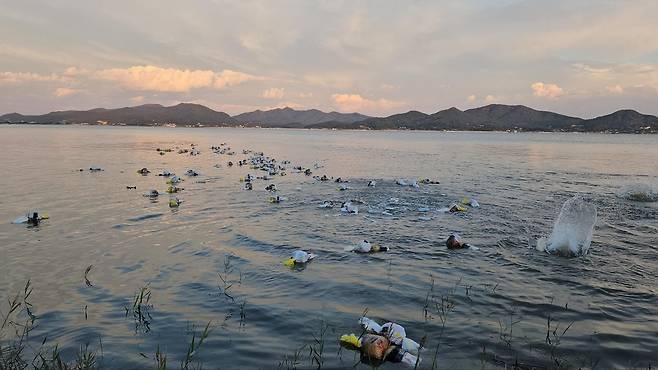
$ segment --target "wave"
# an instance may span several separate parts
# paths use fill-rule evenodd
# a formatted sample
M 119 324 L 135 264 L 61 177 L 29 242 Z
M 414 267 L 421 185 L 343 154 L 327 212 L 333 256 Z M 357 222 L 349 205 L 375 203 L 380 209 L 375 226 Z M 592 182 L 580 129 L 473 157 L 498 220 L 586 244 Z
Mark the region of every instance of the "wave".
M 658 201 L 658 187 L 648 184 L 632 184 L 624 187 L 620 190 L 619 195 L 621 197 L 628 200 L 640 202 L 654 202 Z
M 593 229 L 597 218 L 597 213 L 595 205 L 586 201 L 580 196 L 574 196 L 563 204 L 561 211 L 555 223 L 551 234 L 548 240 L 541 238 L 537 241 L 537 249 L 545 251 L 549 253 L 564 256 L 582 256 L 588 253 L 593 233 Z

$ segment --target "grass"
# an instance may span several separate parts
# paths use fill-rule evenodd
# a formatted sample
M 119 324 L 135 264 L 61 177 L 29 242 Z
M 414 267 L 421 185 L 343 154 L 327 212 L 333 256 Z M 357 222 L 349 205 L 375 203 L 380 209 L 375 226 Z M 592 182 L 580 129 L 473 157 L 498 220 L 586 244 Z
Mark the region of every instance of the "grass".
M 324 351 L 326 334 L 328 326 L 323 319 L 320 323 L 319 335 L 313 334 L 313 341 L 311 345 L 309 345 L 309 358 L 311 359 L 311 363 L 317 365 L 317 369 L 319 370 L 323 367 L 324 363 Z
M 574 322 L 569 323 L 564 329 L 560 329 L 560 323 L 556 323 L 549 313 L 547 320 L 547 328 L 545 341 L 549 348 L 550 354 L 552 361 L 555 365 L 556 369 L 568 369 L 572 367 L 567 360 L 560 356 L 559 347 L 563 339 L 567 332 L 572 326 Z
M 181 363 L 181 370 L 188 370 L 192 365 L 194 357 L 202 346 L 204 342 L 210 334 L 211 328 L 210 329 L 211 322 L 208 322 L 205 327 L 201 334 L 197 336 L 196 331 L 193 330 L 192 337 L 188 347 L 187 352 L 184 359 Z M 200 361 L 197 365 L 200 370 L 201 366 Z
M 48 346 L 46 337 L 39 344 L 35 349 L 29 345 L 30 333 L 35 329 L 39 319 L 33 312 L 33 306 L 29 300 L 33 291 L 30 280 L 28 280 L 23 290 L 8 300 L 8 310 L 0 313 L 2 321 L 0 328 L 0 370 L 21 370 L 29 368 L 51 370 L 83 370 L 99 368 L 97 352 L 89 349 L 89 345 L 81 346 L 76 353 L 76 357 L 70 363 L 63 360 L 58 345 Z
M 218 288 L 223 295 L 228 298 L 233 302 L 236 302 L 231 290 L 234 284 L 242 284 L 242 272 L 239 272 L 239 279 L 235 280 L 232 276 L 235 269 L 232 263 L 232 255 L 226 254 L 224 260 L 223 267 L 223 271 L 217 273 L 219 280 L 218 285 L 217 283 Z
M 149 333 L 151 324 L 152 318 L 150 311 L 154 307 L 150 302 L 152 292 L 149 285 L 147 284 L 140 288 L 133 298 L 133 302 L 131 307 L 125 307 L 125 316 L 128 317 L 131 313 L 135 323 L 135 332 Z
M 457 289 L 461 283 L 461 279 L 458 280 L 454 287 L 453 287 L 443 294 L 437 294 L 435 291 L 435 280 L 432 274 L 430 274 L 430 286 L 427 293 L 422 310 L 426 328 L 435 318 L 438 318 L 440 323 L 439 335 L 436 339 L 436 344 L 434 348 L 431 366 L 431 370 L 437 368 L 438 364 L 438 358 L 441 342 L 450 313 L 458 306 L 454 297 Z M 426 331 L 419 343 L 421 353 L 424 348 L 427 348 L 430 340 Z M 418 356 L 414 369 L 418 369 L 422 356 Z M 469 293 L 470 287 L 467 291 Z
M 33 292 L 31 283 L 28 279 L 23 289 L 7 300 L 6 309 L 0 308 L 0 370 L 48 369 L 63 370 L 103 369 L 103 344 L 101 338 L 93 349 L 89 344 L 81 345 L 71 358 L 64 359 L 59 346 L 49 344 L 46 337 L 35 345 L 30 334 L 41 320 L 30 300 Z M 482 344 L 478 355 L 481 369 L 496 368 L 523 370 L 553 369 L 558 370 L 577 369 L 581 366 L 591 370 L 596 369 L 600 362 L 591 351 L 589 357 L 578 359 L 569 356 L 561 347 L 576 323 L 558 321 L 558 311 L 546 313 L 545 335 L 534 342 L 544 342 L 538 348 L 545 358 L 535 358 L 536 364 L 520 359 L 516 350 L 519 346 L 535 346 L 529 338 L 517 336 L 515 327 L 523 320 L 516 309 L 510 307 L 498 322 L 498 341 L 515 354 L 510 359 L 498 355 Z M 478 296 L 473 294 L 473 287 L 458 280 L 451 288 L 437 289 L 434 276 L 430 275 L 429 286 L 422 307 L 422 315 L 426 327 L 435 326 L 434 335 L 429 335 L 427 329 L 420 340 L 422 362 L 417 362 L 414 368 L 423 369 L 454 368 L 454 366 L 441 361 L 446 328 L 456 324 L 451 321 L 452 315 L 462 307 L 458 302 L 472 302 Z M 288 354 L 283 354 L 281 361 L 271 366 L 279 369 L 324 368 L 335 359 L 328 355 L 328 348 L 333 348 L 337 341 L 336 335 L 331 335 L 330 325 L 323 319 L 307 340 L 303 340 Z M 192 325 L 185 352 L 180 354 L 180 364 L 176 366 L 183 370 L 200 369 L 204 366 L 199 355 L 214 330 L 211 320 L 201 330 Z M 133 295 L 131 306 L 125 308 L 127 317 L 132 314 L 136 327 L 136 332 L 148 333 L 152 324 L 151 309 L 153 292 L 147 283 Z M 246 324 L 246 298 L 234 296 L 230 288 L 242 282 L 242 275 L 236 278 L 230 256 L 226 256 L 223 272 L 219 273 L 223 295 L 240 309 L 240 327 Z M 159 370 L 165 370 L 171 365 L 170 356 L 158 344 L 153 355 L 139 354 L 145 358 L 152 360 L 152 368 Z M 628 364 L 627 369 L 653 369 L 650 363 L 641 363 L 636 361 Z M 481 289 L 484 294 L 495 294 L 499 284 L 488 284 Z M 232 316 L 229 311 L 218 327 L 223 327 Z M 336 356 L 342 359 L 340 345 Z M 358 367 L 358 363 L 344 367 Z M 369 309 L 365 309 L 362 314 L 367 315 Z M 568 305 L 558 307 L 566 310 Z M 463 288 L 463 297 L 458 294 Z M 89 270 L 85 271 L 85 282 Z
M 85 270 L 84 274 L 84 278 L 86 286 L 91 287 L 93 287 L 93 285 L 89 279 L 88 276 L 90 272 L 93 267 L 93 265 L 89 265 Z
M 291 355 L 285 354 L 283 357 L 282 361 L 278 364 L 277 368 L 280 370 L 286 369 L 287 370 L 297 370 L 299 365 L 301 364 L 302 354 L 306 347 L 305 344 L 300 347 L 295 349 Z

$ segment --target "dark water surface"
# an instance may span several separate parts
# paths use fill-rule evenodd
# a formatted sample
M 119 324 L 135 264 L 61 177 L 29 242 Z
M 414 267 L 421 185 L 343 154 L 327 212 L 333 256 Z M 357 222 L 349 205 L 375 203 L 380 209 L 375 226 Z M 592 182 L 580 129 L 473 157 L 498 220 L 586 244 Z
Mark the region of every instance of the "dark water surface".
M 61 127 L 0 126 L 0 184 L 0 294 L 4 313 L 8 296 L 16 294 L 31 278 L 33 313 L 39 317 L 31 341 L 58 343 L 69 359 L 84 344 L 97 351 L 102 337 L 102 364 L 107 368 L 152 368 L 157 345 L 167 354 L 171 369 L 180 366 L 193 331 L 199 332 L 210 320 L 214 329 L 195 357 L 208 369 L 274 368 L 303 345 L 316 345 L 324 326 L 323 368 L 367 367 L 350 350 L 339 350 L 338 336 L 359 330 L 357 321 L 367 307 L 369 316 L 381 322 L 393 320 L 405 326 L 408 336 L 418 341 L 427 336 L 421 367 L 429 369 L 438 342 L 438 368 L 495 368 L 519 362 L 537 366 L 554 367 L 554 358 L 577 367 L 616 368 L 645 367 L 658 361 L 658 204 L 633 202 L 617 196 L 622 187 L 638 183 L 658 185 L 658 137 L 624 135 L 309 131 L 299 130 Z M 596 203 L 598 219 L 589 256 L 569 259 L 551 256 L 533 249 L 534 239 L 548 234 L 563 202 L 578 193 Z M 351 190 L 339 191 L 336 183 L 322 183 L 293 172 L 273 180 L 286 202 L 269 204 L 265 181 L 256 181 L 252 192 L 244 191 L 238 178 L 258 171 L 225 164 L 248 157 L 241 150 L 251 149 L 306 167 L 324 165 L 313 174 L 349 178 Z M 154 202 L 141 195 L 151 188 L 166 191 L 165 179 L 154 175 L 166 168 L 184 177 L 181 208 L 169 209 L 167 195 Z M 146 283 L 151 291 L 150 327 L 141 326 L 125 309 Z M 304 269 L 290 270 L 281 263 L 294 249 L 312 249 L 320 256 Z M 389 253 L 365 256 L 349 253 L 343 249 L 365 238 L 390 247 Z M 51 216 L 38 229 L 10 224 L 12 220 L 35 207 Z M 364 200 L 358 215 L 342 215 L 338 209 L 318 209 L 322 200 L 344 201 L 350 199 Z M 458 216 L 437 211 L 466 196 L 477 198 L 481 206 Z M 481 250 L 446 251 L 444 240 L 453 230 Z M 441 185 L 421 185 L 419 189 L 395 185 L 395 178 L 435 178 Z M 169 153 L 160 157 L 155 148 L 187 147 L 197 143 L 201 155 Z M 558 335 L 571 324 L 559 342 L 546 343 L 548 316 Z M 214 155 L 209 146 L 227 142 L 237 155 Z M 297 368 L 316 368 L 305 346 Z M 187 179 L 183 174 L 187 168 L 196 169 L 202 176 Z M 91 264 L 91 288 L 84 283 L 84 270 Z M 102 172 L 77 171 L 94 165 L 104 168 Z M 146 166 L 154 172 L 144 177 L 135 171 Z M 231 285 L 225 296 L 219 273 Z M 370 179 L 378 180 L 376 188 L 365 187 Z

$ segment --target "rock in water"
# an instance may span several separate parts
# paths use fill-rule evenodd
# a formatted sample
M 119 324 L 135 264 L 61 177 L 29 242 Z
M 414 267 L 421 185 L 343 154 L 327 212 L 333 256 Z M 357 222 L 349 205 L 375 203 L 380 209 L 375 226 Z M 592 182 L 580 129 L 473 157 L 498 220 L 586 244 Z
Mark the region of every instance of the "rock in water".
M 555 223 L 550 237 L 547 242 L 543 238 L 538 241 L 538 247 L 549 253 L 564 256 L 579 256 L 587 254 L 591 243 L 594 225 L 596 224 L 597 213 L 595 205 L 587 202 L 580 196 L 575 196 L 564 203 L 560 213 Z

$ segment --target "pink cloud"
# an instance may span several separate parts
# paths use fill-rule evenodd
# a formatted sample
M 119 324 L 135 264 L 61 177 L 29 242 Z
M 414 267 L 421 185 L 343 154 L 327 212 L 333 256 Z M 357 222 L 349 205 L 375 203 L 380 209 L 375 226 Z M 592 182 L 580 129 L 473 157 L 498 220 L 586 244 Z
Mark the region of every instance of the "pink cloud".
M 554 99 L 564 94 L 564 92 L 562 88 L 555 84 L 546 84 L 542 82 L 536 82 L 531 85 L 531 89 L 533 90 L 533 95 L 540 97 L 545 97 L 550 99 Z
M 270 88 L 266 90 L 261 94 L 261 97 L 268 99 L 279 99 L 283 98 L 284 94 L 284 89 L 282 88 Z
M 170 68 L 164 68 L 148 65 L 146 66 L 134 66 L 127 68 L 117 68 L 101 70 L 94 73 L 95 77 L 104 80 L 114 81 L 119 83 L 126 88 L 134 90 L 172 92 L 186 92 L 192 89 L 205 88 L 211 88 L 222 89 L 242 83 L 256 78 L 256 77 L 240 72 L 229 70 L 224 70 L 218 73 L 210 70 L 185 70 Z
M 79 90 L 71 88 L 63 87 L 58 87 L 53 93 L 53 95 L 59 98 L 68 96 L 73 95 L 79 92 Z
M 620 85 L 616 85 L 612 86 L 607 86 L 606 89 L 609 93 L 616 94 L 623 94 L 624 92 L 624 90 L 622 86 Z
M 403 102 L 384 99 L 373 100 L 365 98 L 358 94 L 333 94 L 331 97 L 336 107 L 342 111 L 362 111 L 385 112 L 405 105 L 405 103 Z
M 27 72 L 0 72 L 0 84 L 20 84 L 26 82 L 42 82 L 63 81 L 62 77 L 55 74 L 46 75 L 42 75 L 37 73 Z

